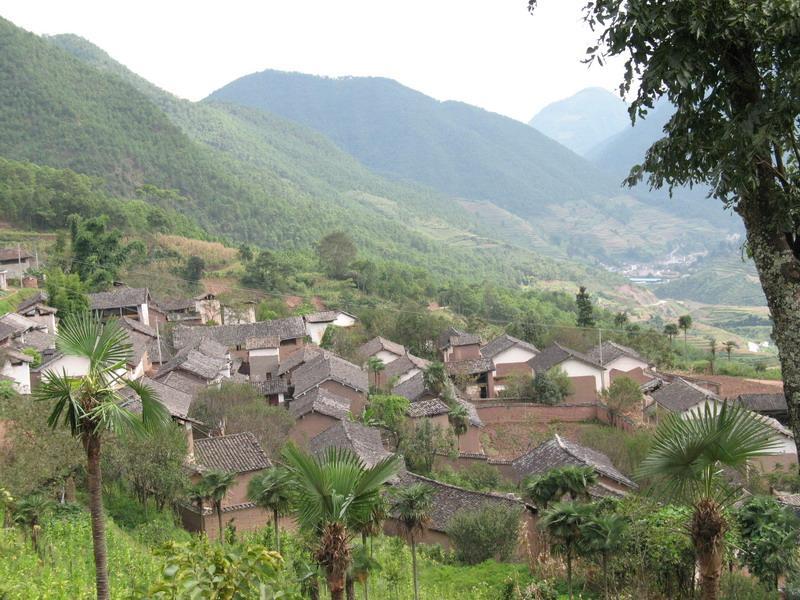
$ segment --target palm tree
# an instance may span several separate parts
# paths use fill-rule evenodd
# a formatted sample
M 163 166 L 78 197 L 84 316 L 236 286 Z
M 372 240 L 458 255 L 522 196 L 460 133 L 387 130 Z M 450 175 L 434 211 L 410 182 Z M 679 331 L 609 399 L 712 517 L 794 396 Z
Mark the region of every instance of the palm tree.
M 570 499 L 574 501 L 580 498 L 589 500 L 589 488 L 597 482 L 597 473 L 590 467 L 568 466 L 555 469 L 551 472 L 555 477 L 558 488 L 559 488 L 560 496 L 569 495 Z
M 416 534 L 421 533 L 425 526 L 430 520 L 430 512 L 433 506 L 433 488 L 423 484 L 415 484 L 401 488 L 395 492 L 392 503 L 392 512 L 402 526 L 411 546 L 412 558 L 412 568 L 415 600 L 419 600 L 416 547 Z
M 664 334 L 668 337 L 670 342 L 670 346 L 672 346 L 674 338 L 678 334 L 679 330 L 677 325 L 673 323 L 670 323 L 665 325 L 663 330 Z
M 460 442 L 460 436 L 467 432 L 470 423 L 469 414 L 465 406 L 459 403 L 455 403 L 450 409 L 448 415 L 448 420 L 453 429 L 454 433 Z
M 713 375 L 715 370 L 715 366 L 717 351 L 717 342 L 715 337 L 711 336 L 708 338 L 709 342 L 710 362 L 710 366 L 711 374 Z
M 728 491 L 723 480 L 723 468 L 746 472 L 749 460 L 772 452 L 780 445 L 773 432 L 756 414 L 736 405 L 714 403 L 684 419 L 678 414 L 669 415 L 657 429 L 652 446 L 639 468 L 637 477 L 653 479 L 656 491 L 671 499 L 684 502 L 693 509 L 690 533 L 700 571 L 701 597 L 705 600 L 713 600 L 719 597 L 719 584 L 724 546 L 724 534 L 728 527 L 724 507 L 736 497 Z
M 525 498 L 530 500 L 535 506 L 541 510 L 547 509 L 548 506 L 553 500 L 558 498 L 559 490 L 558 482 L 548 474 L 535 476 L 527 479 L 523 482 L 523 494 Z
M 212 470 L 203 474 L 198 485 L 201 495 L 212 503 L 212 506 L 217 516 L 218 523 L 219 539 L 220 543 L 225 544 L 222 516 L 222 502 L 228 490 L 235 481 L 236 477 L 236 473 L 228 473 L 216 470 Z
M 101 446 L 104 432 L 120 433 L 131 430 L 151 430 L 162 427 L 169 421 L 168 413 L 150 388 L 137 382 L 125 380 L 119 374 L 126 372 L 126 364 L 133 351 L 127 334 L 114 320 L 104 325 L 85 313 L 64 319 L 60 325 L 56 341 L 56 348 L 64 355 L 82 358 L 88 362 L 86 375 L 73 377 L 64 372 L 46 371 L 34 395 L 35 399 L 53 404 L 48 424 L 55 429 L 62 422 L 82 443 L 87 455 L 87 474 L 98 600 L 109 600 L 109 590 L 105 528 L 102 503 Z M 122 407 L 122 399 L 118 391 L 122 386 L 132 389 L 141 399 L 142 413 L 140 417 Z
M 610 556 L 622 546 L 624 533 L 627 523 L 626 519 L 622 515 L 611 514 L 607 515 L 591 515 L 581 527 L 581 534 L 583 538 L 583 551 L 590 555 L 600 554 L 603 576 L 603 582 L 604 598 L 609 599 L 608 580 L 608 564 Z
M 383 522 L 388 515 L 388 506 L 384 496 L 380 496 L 373 506 L 369 519 L 358 527 L 362 540 L 362 544 L 361 549 L 369 560 L 365 559 L 359 555 L 354 557 L 353 574 L 362 584 L 364 589 L 364 599 L 368 600 L 369 595 L 368 586 L 368 581 L 371 571 L 377 570 L 381 567 L 377 562 L 372 559 L 372 543 L 367 552 L 367 539 L 380 533 Z
M 448 380 L 448 376 L 444 364 L 440 362 L 432 362 L 423 372 L 425 386 L 435 394 L 440 394 L 446 387 Z
M 730 362 L 731 358 L 732 350 L 740 348 L 737 342 L 730 340 L 724 343 L 723 346 L 726 353 L 728 362 Z
M 368 359 L 368 367 L 369 371 L 373 374 L 373 386 L 376 388 L 381 388 L 379 380 L 379 375 L 384 369 L 385 371 L 386 366 L 383 360 L 377 357 L 373 356 Z
M 275 467 L 256 476 L 249 482 L 247 493 L 249 499 L 256 504 L 267 510 L 272 511 L 276 541 L 276 548 L 279 553 L 281 552 L 279 529 L 279 516 L 287 514 L 291 505 L 293 494 L 293 483 L 290 473 L 282 467 Z
M 592 508 L 588 505 L 583 505 L 573 502 L 560 502 L 555 504 L 543 514 L 539 526 L 547 533 L 549 538 L 557 542 L 553 550 L 564 555 L 566 561 L 569 598 L 573 599 L 572 582 L 572 562 L 577 550 L 577 546 L 582 537 L 582 527 Z
M 691 315 L 684 315 L 679 317 L 678 322 L 678 328 L 684 331 L 684 353 L 688 353 L 687 338 L 688 330 L 692 327 L 693 321 Z
M 52 510 L 54 506 L 54 502 L 46 498 L 40 494 L 32 494 L 19 501 L 15 508 L 13 518 L 15 522 L 30 529 L 32 545 L 36 553 L 40 554 L 39 539 L 39 535 L 41 528 L 41 522 L 44 516 Z
M 353 534 L 372 518 L 373 508 L 379 500 L 381 486 L 398 472 L 400 465 L 398 457 L 390 457 L 368 468 L 351 450 L 329 447 L 318 457 L 310 456 L 290 443 L 284 450 L 283 456 L 296 484 L 299 488 L 296 500 L 296 512 L 300 527 L 316 535 L 318 542 L 314 557 L 324 570 L 332 600 L 341 600 L 345 585 L 345 577 L 351 562 L 350 540 Z
M 207 499 L 206 492 L 201 486 L 200 483 L 191 487 L 188 491 L 188 498 L 190 502 L 198 507 L 200 511 L 201 527 L 201 531 L 205 532 L 206 529 L 205 524 L 205 518 L 204 503 Z

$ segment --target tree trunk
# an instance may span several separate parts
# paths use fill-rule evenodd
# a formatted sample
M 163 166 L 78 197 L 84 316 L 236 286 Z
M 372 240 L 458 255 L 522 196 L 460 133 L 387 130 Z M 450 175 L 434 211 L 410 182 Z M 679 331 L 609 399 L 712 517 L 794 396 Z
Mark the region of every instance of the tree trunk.
M 607 554 L 603 551 L 602 558 L 603 582 L 604 596 L 605 600 L 608 600 L 610 597 L 608 591 L 608 558 Z
M 102 479 L 100 459 L 101 455 L 101 442 L 98 436 L 90 433 L 86 441 L 89 501 L 89 507 L 91 516 L 92 536 L 96 576 L 97 600 L 109 600 L 110 596 L 108 576 L 106 540 L 102 498 Z
M 351 576 L 347 576 L 345 584 L 346 590 L 346 596 L 347 600 L 355 600 L 355 580 Z
M 719 596 L 719 586 L 723 563 L 723 554 L 724 536 L 727 526 L 721 507 L 717 502 L 710 498 L 698 501 L 695 505 L 691 525 L 691 535 L 699 568 L 701 600 L 717 600 Z
M 568 550 L 566 556 L 567 575 L 568 591 L 569 600 L 573 599 L 572 576 L 572 556 L 571 551 Z
M 364 600 L 369 600 L 369 591 L 368 587 L 369 579 L 369 573 L 367 573 L 363 581 L 364 596 Z M 366 556 L 367 548 L 367 535 L 366 531 L 362 531 L 361 535 L 362 539 L 362 545 Z M 372 553 L 370 547 L 370 558 Z
M 278 510 L 273 508 L 274 527 L 275 531 L 276 547 L 277 552 L 280 553 L 281 551 L 280 539 L 278 519 L 279 519 Z
M 319 586 L 319 582 L 315 574 L 310 585 L 309 590 L 309 596 L 310 600 L 319 600 L 319 593 L 320 595 Z
M 757 197 L 741 200 L 738 210 L 745 222 L 749 250 L 752 254 L 774 323 L 773 334 L 779 353 L 790 424 L 796 444 L 800 442 L 800 260 L 788 241 L 787 236 L 770 225 L 773 202 L 770 197 L 777 192 L 771 182 L 766 181 L 767 175 L 760 175 L 762 183 Z
M 417 573 L 417 566 L 416 545 L 415 541 L 413 537 L 411 537 L 412 564 L 413 578 L 414 592 L 414 596 L 415 600 L 419 600 L 418 580 Z
M 217 515 L 219 536 L 219 542 L 224 545 L 225 543 L 225 538 L 224 534 L 222 516 L 221 503 L 215 501 L 215 510 Z

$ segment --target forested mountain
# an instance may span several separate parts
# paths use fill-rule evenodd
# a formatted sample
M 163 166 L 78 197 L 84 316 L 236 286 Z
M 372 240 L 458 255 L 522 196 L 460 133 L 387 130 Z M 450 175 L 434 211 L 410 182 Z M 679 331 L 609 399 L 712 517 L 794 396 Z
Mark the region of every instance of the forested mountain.
M 705 220 L 690 221 L 655 204 L 646 204 L 620 188 L 618 180 L 527 125 L 459 102 L 440 102 L 385 78 L 329 78 L 267 70 L 238 79 L 210 95 L 206 102 L 225 101 L 273 112 L 321 131 L 369 167 L 400 179 L 413 180 L 468 200 L 488 202 L 532 224 L 552 249 L 588 260 L 612 262 L 656 256 L 681 245 L 699 249 L 707 239 L 721 240 L 722 232 Z
M 307 248 L 333 229 L 346 228 L 366 254 L 450 272 L 517 282 L 521 276 L 582 278 L 583 268 L 567 262 L 544 259 L 525 248 L 508 246 L 460 205 L 444 195 L 416 186 L 389 182 L 377 176 L 318 133 L 284 119 L 258 111 L 181 101 L 136 77 L 93 46 L 73 36 L 43 39 L 0 19 L 0 157 L 73 170 L 103 178 L 113 197 L 140 197 L 186 215 L 213 234 L 274 248 Z M 145 193 L 148 185 L 159 189 L 159 193 Z
M 626 105 L 620 97 L 602 88 L 593 87 L 582 90 L 568 98 L 551 103 L 541 110 L 529 121 L 529 125 L 577 153 L 583 156 L 592 148 L 625 129 L 630 123 Z

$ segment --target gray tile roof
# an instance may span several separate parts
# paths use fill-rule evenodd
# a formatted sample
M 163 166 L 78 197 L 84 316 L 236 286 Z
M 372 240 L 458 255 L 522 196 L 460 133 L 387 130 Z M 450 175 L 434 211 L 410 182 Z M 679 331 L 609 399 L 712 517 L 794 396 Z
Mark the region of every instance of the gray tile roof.
M 429 361 L 407 353 L 388 364 L 381 373 L 382 377 L 387 381 L 394 377 L 402 375 L 416 369 L 424 370 L 430 365 Z
M 284 378 L 272 378 L 274 379 L 259 381 L 249 381 L 250 385 L 261 394 L 267 396 L 265 395 L 285 394 L 288 390 L 288 385 Z
M 321 356 L 328 356 L 330 353 L 316 346 L 311 345 L 307 345 L 294 352 L 281 362 L 277 371 L 278 375 L 283 375 L 297 368 L 307 362 L 318 359 Z
M 482 347 L 481 352 L 482 356 L 490 359 L 507 350 L 514 347 L 519 347 L 538 355 L 539 350 L 535 346 L 531 344 L 513 337 L 507 334 L 503 334 Z
M 690 409 L 702 402 L 706 400 L 719 400 L 719 397 L 715 394 L 682 378 L 677 378 L 672 382 L 664 385 L 655 391 L 651 392 L 650 397 L 659 405 L 666 410 L 679 413 Z
M 21 347 L 28 347 L 33 348 L 40 352 L 55 348 L 56 340 L 56 336 L 43 329 L 30 330 L 24 334 L 24 343 L 20 344 Z
M 531 475 L 543 474 L 553 469 L 568 466 L 590 466 L 599 474 L 631 488 L 637 488 L 636 484 L 616 469 L 608 457 L 601 453 L 570 441 L 556 434 L 553 438 L 534 448 L 512 461 L 512 468 L 522 478 Z
M 268 468 L 272 465 L 254 435 L 248 432 L 224 436 L 198 439 L 194 441 L 194 463 L 201 471 L 216 470 L 228 473 L 244 473 Z
M 193 398 L 192 394 L 185 390 L 180 390 L 165 384 L 161 381 L 157 381 L 144 376 L 138 382 L 151 388 L 161 403 L 169 412 L 171 416 L 183 420 L 187 420 Z M 120 394 L 125 400 L 122 405 L 133 412 L 141 413 L 142 407 L 141 400 L 137 394 L 128 387 L 121 389 Z
M 369 427 L 360 423 L 343 420 L 309 440 L 309 452 L 319 456 L 325 449 L 332 447 L 348 449 L 354 452 L 364 463 L 367 467 L 371 467 L 394 455 L 385 449 L 382 442 L 380 429 Z
M 450 361 L 445 364 L 447 371 L 450 375 L 475 375 L 488 372 L 494 370 L 494 365 L 491 359 L 480 357 L 482 358 L 467 359 L 456 361 Z
M 480 345 L 481 341 L 480 336 L 462 331 L 453 327 L 450 327 L 439 336 L 439 348 L 444 349 L 448 347 L 453 347 L 469 345 Z
M 358 348 L 357 353 L 365 360 L 383 350 L 390 352 L 399 356 L 402 356 L 406 351 L 405 347 L 399 344 L 379 336 L 370 340 Z
M 392 390 L 392 394 L 404 397 L 413 402 L 424 397 L 434 397 L 435 395 L 426 386 L 424 380 L 424 374 L 421 372 L 414 375 L 408 379 L 397 385 Z
M 34 257 L 31 253 L 23 248 L 14 247 L 12 248 L 0 248 L 0 261 L 5 262 L 23 260 L 29 259 Z
M 170 372 L 163 376 L 158 376 L 158 380 L 164 384 L 174 388 L 183 390 L 194 395 L 207 387 L 207 383 L 201 381 L 202 378 L 198 379 L 197 377 L 181 371 L 176 370 Z
M 626 356 L 646 363 L 650 362 L 635 350 L 629 347 L 610 341 L 604 341 L 602 345 L 598 345 L 589 350 L 586 354 L 590 359 L 599 364 L 606 365 L 611 362 L 622 356 Z
M 0 325 L 5 325 L 13 330 L 13 335 L 21 335 L 28 331 L 36 329 L 43 328 L 43 325 L 24 316 L 16 313 L 8 313 L 0 317 Z
M 210 339 L 200 339 L 192 345 L 187 346 L 175 354 L 173 358 L 161 367 L 156 376 L 158 380 L 174 370 L 182 370 L 197 376 L 208 381 L 212 381 L 218 377 L 221 371 L 224 371 L 229 364 L 228 352 L 227 348 Z
M 48 298 L 46 292 L 40 292 L 19 304 L 16 311 L 20 314 L 29 316 L 38 310 L 42 314 L 55 314 L 58 310 L 51 306 L 47 305 Z
M 305 323 L 301 317 L 290 317 L 281 319 L 253 323 L 210 326 L 177 326 L 172 334 L 176 348 L 180 348 L 202 339 L 212 339 L 221 344 L 231 348 L 238 346 L 244 346 L 247 340 L 253 338 L 276 337 L 281 341 L 292 339 L 302 338 L 306 337 Z
M 337 310 L 330 310 L 326 311 L 321 311 L 304 316 L 305 321 L 309 323 L 322 323 L 333 322 L 338 316 L 343 314 L 355 319 L 357 318 L 352 314 Z
M 291 401 L 289 405 L 289 412 L 296 419 L 313 412 L 318 413 L 338 419 L 347 419 L 350 413 L 350 401 L 347 399 L 321 388 L 317 388 L 303 395 L 301 398 L 296 398 Z
M 449 408 L 445 403 L 438 399 L 431 399 L 429 400 L 420 400 L 411 402 L 406 412 L 407 416 L 411 418 L 430 417 L 449 413 Z
M 91 310 L 106 310 L 138 306 L 148 302 L 151 297 L 147 288 L 135 288 L 119 287 L 106 292 L 93 293 L 88 295 Z
M 752 393 L 748 394 L 742 394 L 735 400 L 753 412 L 787 412 L 788 408 L 785 394 L 781 393 L 768 394 L 760 393 Z
M 269 349 L 275 349 L 280 347 L 280 339 L 276 336 L 262 336 L 258 337 L 254 337 L 245 339 L 244 347 L 246 350 Z
M 528 363 L 536 372 L 546 372 L 569 359 L 574 359 L 599 369 L 604 369 L 600 364 L 584 354 L 567 348 L 557 343 L 553 344 L 542 350 L 538 355 L 531 359 Z
M 423 484 L 433 488 L 433 504 L 430 515 L 430 520 L 427 527 L 433 531 L 446 532 L 450 521 L 457 512 L 464 511 L 473 512 L 482 508 L 487 505 L 499 505 L 522 510 L 527 507 L 534 508 L 512 495 L 469 490 L 441 482 L 408 472 L 400 472 L 396 486 L 403 487 L 418 484 Z
M 364 393 L 369 391 L 368 375 L 363 369 L 345 360 L 334 355 L 328 355 L 306 363 L 292 373 L 292 383 L 294 387 L 294 396 L 298 397 L 326 381 L 334 381 Z
M 13 337 L 16 333 L 16 328 L 1 321 L 0 319 L 0 341 L 4 341 Z
M 195 300 L 191 298 L 178 298 L 176 299 L 164 299 L 154 300 L 153 305 L 159 310 L 164 312 L 181 311 L 193 310 L 195 307 Z

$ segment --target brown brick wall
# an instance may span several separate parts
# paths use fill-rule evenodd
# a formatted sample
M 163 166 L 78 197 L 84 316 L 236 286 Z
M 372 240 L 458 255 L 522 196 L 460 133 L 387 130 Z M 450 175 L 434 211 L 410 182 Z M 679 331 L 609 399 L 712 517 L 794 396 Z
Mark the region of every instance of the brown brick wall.
M 283 361 L 290 356 L 295 352 L 302 348 L 306 344 L 303 338 L 297 338 L 299 339 L 285 340 L 280 343 L 279 352 L 279 356 L 281 361 Z
M 322 383 L 319 387 L 339 396 L 349 399 L 351 403 L 351 407 L 350 412 L 355 416 L 359 416 L 363 410 L 366 403 L 366 398 L 364 394 L 350 387 L 341 384 L 335 381 L 330 380 Z
M 310 413 L 296 421 L 291 430 L 289 436 L 291 440 L 302 447 L 306 447 L 310 439 L 336 424 L 338 420 L 328 416 L 317 413 Z
M 597 404 L 592 403 L 566 404 L 550 406 L 527 403 L 484 403 L 476 402 L 477 411 L 482 421 L 487 424 L 496 423 L 511 423 L 515 422 L 524 423 L 532 419 L 538 421 L 560 421 L 569 422 L 590 421 L 598 418 Z
M 481 435 L 481 428 L 470 425 L 465 433 L 459 437 L 459 451 L 463 453 L 478 453 L 482 452 L 482 446 L 480 437 Z
M 596 401 L 598 397 L 596 385 L 596 380 L 594 376 L 588 375 L 589 376 L 570 377 L 572 385 L 572 392 L 564 401 L 572 403 L 592 402 Z

